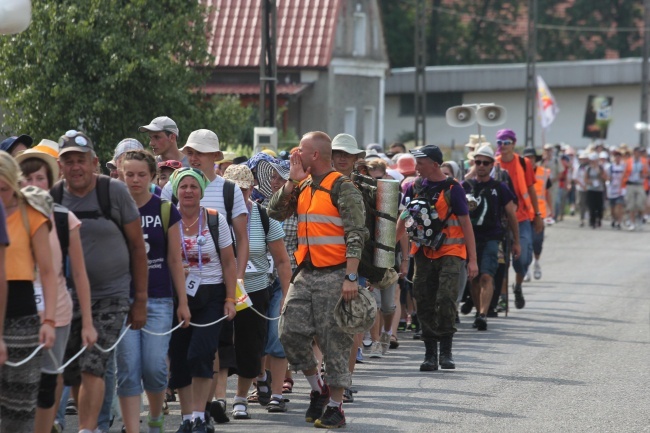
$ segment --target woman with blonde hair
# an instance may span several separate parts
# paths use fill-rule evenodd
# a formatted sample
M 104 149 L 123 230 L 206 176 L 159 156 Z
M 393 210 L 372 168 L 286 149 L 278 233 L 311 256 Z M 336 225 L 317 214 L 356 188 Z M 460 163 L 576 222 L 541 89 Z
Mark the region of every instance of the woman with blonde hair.
M 51 226 L 49 220 L 52 204 L 51 198 L 40 189 L 31 186 L 35 200 L 28 201 L 19 186 L 21 178 L 18 164 L 7 152 L 0 152 L 0 198 L 6 210 L 8 231 L 11 235 L 11 242 L 7 250 L 5 268 L 8 287 L 8 293 L 4 326 L 4 340 L 7 347 L 8 360 L 14 363 L 26 359 L 41 343 L 47 350 L 53 346 L 55 339 L 55 319 L 57 284 L 48 238 Z M 0 370 L 0 433 L 33 432 L 37 397 L 39 389 L 42 351 L 29 361 L 17 367 L 3 366 Z M 37 264 L 43 287 L 44 309 L 42 322 L 38 315 L 34 293 L 35 268 Z

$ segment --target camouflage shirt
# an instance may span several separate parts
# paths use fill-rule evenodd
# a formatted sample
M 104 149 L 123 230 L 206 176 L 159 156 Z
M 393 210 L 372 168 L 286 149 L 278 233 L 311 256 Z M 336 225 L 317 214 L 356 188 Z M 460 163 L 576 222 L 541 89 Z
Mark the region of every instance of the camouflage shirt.
M 346 257 L 361 259 L 364 243 L 369 235 L 365 223 L 365 211 L 362 194 L 351 182 L 336 182 L 333 189 L 332 200 L 339 211 L 343 223 L 346 243 Z M 283 221 L 296 213 L 298 196 L 300 188 L 296 186 L 291 194 L 284 194 L 284 186 L 272 196 L 268 208 L 269 216 L 279 221 Z M 312 183 L 318 186 L 328 173 L 322 176 L 312 177 Z

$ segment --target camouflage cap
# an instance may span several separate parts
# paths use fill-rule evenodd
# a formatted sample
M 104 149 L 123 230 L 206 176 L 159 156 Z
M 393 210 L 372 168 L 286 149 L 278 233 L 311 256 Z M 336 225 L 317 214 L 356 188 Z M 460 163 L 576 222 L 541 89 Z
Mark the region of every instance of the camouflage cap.
M 351 334 L 355 334 L 364 332 L 370 328 L 373 324 L 377 313 L 377 306 L 374 297 L 367 288 L 359 287 L 359 296 L 348 302 L 341 297 L 338 302 L 334 310 L 335 319 L 339 327 L 345 332 Z

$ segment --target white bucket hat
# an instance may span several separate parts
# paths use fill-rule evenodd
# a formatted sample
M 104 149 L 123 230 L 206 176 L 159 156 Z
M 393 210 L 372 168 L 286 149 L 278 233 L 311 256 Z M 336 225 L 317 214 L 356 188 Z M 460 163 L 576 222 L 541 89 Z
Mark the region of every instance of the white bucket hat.
M 335 136 L 332 141 L 332 151 L 341 151 L 350 154 L 355 155 L 359 155 L 359 157 L 365 157 L 359 154 L 365 154 L 364 150 L 359 148 L 356 139 L 351 135 L 342 133 Z
M 180 149 L 182 153 L 186 153 L 186 148 L 191 148 L 200 153 L 217 153 L 215 161 L 219 161 L 223 158 L 223 154 L 220 150 L 219 145 L 219 140 L 216 133 L 207 129 L 201 129 L 194 131 L 190 134 L 184 147 Z

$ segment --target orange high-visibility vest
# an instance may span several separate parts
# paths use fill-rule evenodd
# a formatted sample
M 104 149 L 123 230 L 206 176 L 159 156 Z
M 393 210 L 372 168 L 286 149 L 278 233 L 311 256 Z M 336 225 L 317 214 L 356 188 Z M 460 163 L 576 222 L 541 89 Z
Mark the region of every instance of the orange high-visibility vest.
M 644 190 L 648 191 L 649 183 L 647 176 L 649 172 L 648 161 L 646 157 L 641 157 L 640 161 L 642 165 L 641 175 L 643 182 Z M 626 166 L 623 178 L 622 184 L 622 188 L 626 187 L 629 177 L 632 173 L 634 161 L 634 157 L 632 156 L 626 160 Z
M 346 248 L 344 227 L 341 217 L 337 208 L 332 202 L 330 193 L 311 186 L 311 184 L 302 190 L 298 198 L 297 207 L 298 224 L 297 228 L 298 246 L 294 254 L 298 266 L 302 263 L 309 253 L 309 260 L 313 266 L 319 268 L 340 265 L 346 262 Z M 320 185 L 321 188 L 331 191 L 335 181 L 343 174 L 336 172 L 332 172 L 323 179 Z
M 508 172 L 509 176 L 513 179 L 513 186 L 514 184 L 514 178 L 517 177 L 517 191 L 512 191 L 517 195 L 518 201 L 518 209 L 517 213 L 519 222 L 524 221 L 519 219 L 519 215 L 526 214 L 529 220 L 533 220 L 535 217 L 535 212 L 528 191 L 524 169 L 521 164 L 519 159 L 519 155 L 515 153 L 513 161 L 517 163 L 512 165 L 515 167 L 515 173 Z M 501 167 L 501 155 L 496 157 L 496 163 Z M 522 212 L 518 212 L 520 208 Z
M 537 166 L 535 173 L 536 182 L 535 183 L 535 190 L 537 195 L 538 201 L 539 212 L 542 214 L 542 218 L 546 218 L 550 216 L 548 213 L 549 206 L 547 206 L 546 195 L 546 187 L 548 180 L 550 176 L 550 170 L 542 166 Z
M 446 226 L 442 230 L 446 237 L 441 247 L 436 252 L 431 248 L 424 246 L 423 251 L 424 255 L 431 259 L 436 259 L 445 256 L 457 256 L 463 259 L 467 257 L 464 234 L 457 216 L 452 213 L 446 222 Z M 446 191 L 442 190 L 434 204 L 441 220 L 444 220 L 452 209 L 445 198 Z M 415 254 L 419 248 L 413 242 L 411 250 L 411 254 Z M 449 194 L 454 185 L 450 185 Z

